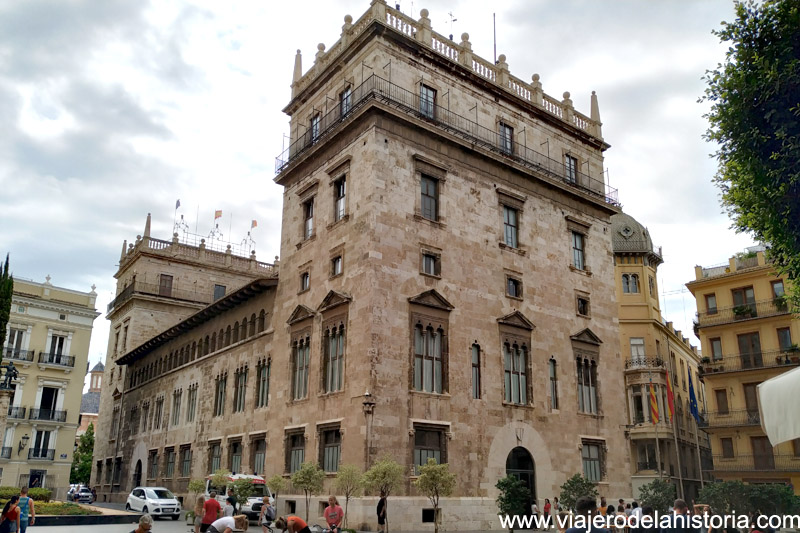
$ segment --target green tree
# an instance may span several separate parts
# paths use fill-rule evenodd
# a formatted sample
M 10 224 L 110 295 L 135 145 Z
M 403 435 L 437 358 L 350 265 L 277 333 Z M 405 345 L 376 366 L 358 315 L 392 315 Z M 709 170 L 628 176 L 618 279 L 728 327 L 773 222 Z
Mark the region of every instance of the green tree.
M 362 488 L 362 483 L 363 473 L 354 465 L 343 464 L 339 466 L 335 483 L 335 488 L 337 492 L 343 494 L 345 498 L 344 516 L 343 523 L 343 527 L 347 528 L 347 520 L 348 506 L 350 499 L 358 495 Z
M 435 459 L 429 458 L 426 465 L 421 466 L 419 470 L 419 475 L 414 483 L 421 493 L 428 497 L 434 509 L 434 532 L 438 533 L 441 518 L 439 515 L 439 505 L 440 497 L 446 497 L 452 494 L 456 483 L 456 476 L 449 471 L 449 465 L 446 463 L 438 465 Z
M 715 181 L 722 191 L 722 204 L 730 216 L 737 231 L 751 233 L 754 238 L 771 246 L 770 256 L 776 269 L 793 280 L 800 279 L 800 139 L 800 42 L 797 35 L 800 24 L 800 4 L 795 0 L 767 0 L 763 2 L 748 0 L 735 3 L 736 19 L 732 22 L 723 22 L 721 29 L 712 32 L 728 45 L 725 62 L 705 74 L 707 86 L 703 100 L 711 103 L 711 110 L 706 116 L 710 123 L 704 138 L 720 145 L 717 151 L 718 167 Z M 792 291 L 794 307 L 800 309 L 800 284 L 794 284 Z
M 13 287 L 13 277 L 9 272 L 9 256 L 8 253 L 4 264 L 0 266 L 0 347 L 4 346 L 6 339 L 6 331 L 7 325 L 10 315 L 10 310 L 12 301 Z M 0 362 L 2 359 L 2 354 L 0 354 Z
M 531 493 L 522 481 L 516 477 L 510 475 L 498 481 L 496 487 L 500 492 L 496 500 L 499 511 L 498 515 L 511 516 L 518 516 L 527 515 L 531 512 L 528 506 L 531 499 Z
M 266 484 L 273 496 L 275 501 L 275 508 L 277 512 L 278 506 L 278 500 L 279 494 L 284 492 L 286 489 L 286 480 L 279 474 L 274 475 L 266 481 Z
M 561 491 L 559 495 L 559 504 L 565 509 L 575 510 L 575 504 L 578 498 L 585 496 L 596 499 L 598 495 L 596 484 L 580 474 L 575 474 L 564 483 L 561 487 Z
M 92 465 L 94 442 L 95 442 L 94 433 L 94 426 L 90 423 L 85 433 L 80 436 L 78 447 L 74 454 L 70 474 L 70 483 L 88 485 L 90 481 Z
M 651 482 L 640 487 L 640 504 L 648 505 L 661 514 L 666 514 L 670 506 L 672 506 L 676 498 L 676 488 L 674 484 L 662 480 L 656 479 Z
M 239 509 L 245 502 L 246 504 L 248 498 L 254 491 L 252 480 L 245 478 L 241 479 L 237 479 L 231 484 Z
M 790 487 L 780 484 L 745 484 L 740 481 L 729 481 L 708 484 L 699 492 L 698 502 L 710 505 L 713 512 L 719 514 L 730 514 L 734 511 L 738 514 L 744 514 L 758 512 L 768 515 L 795 514 L 800 512 L 800 498 L 794 495 Z
M 217 490 L 219 494 L 224 496 L 226 493 L 227 487 L 230 481 L 231 472 L 229 470 L 220 468 L 216 470 L 212 475 L 210 481 L 210 486 L 213 487 L 213 490 Z
M 385 532 L 388 533 L 389 527 L 388 499 L 391 494 L 400 484 L 404 476 L 404 468 L 393 459 L 387 456 L 373 465 L 363 476 L 363 484 L 366 491 L 371 492 L 383 493 L 386 497 L 386 517 Z
M 294 488 L 304 491 L 306 502 L 306 515 L 305 519 L 307 522 L 309 518 L 310 500 L 311 496 L 318 494 L 322 491 L 325 474 L 316 462 L 306 462 L 301 465 L 301 468 L 294 472 L 291 477 L 291 481 Z

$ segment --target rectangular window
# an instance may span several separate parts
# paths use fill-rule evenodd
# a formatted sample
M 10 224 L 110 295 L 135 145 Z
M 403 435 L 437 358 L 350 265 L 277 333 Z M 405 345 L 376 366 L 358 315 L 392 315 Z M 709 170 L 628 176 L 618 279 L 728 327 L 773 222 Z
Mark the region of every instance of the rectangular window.
M 325 332 L 324 345 L 323 371 L 324 379 L 323 388 L 324 392 L 328 393 L 342 390 L 343 384 L 343 365 L 345 342 L 345 329 L 343 324 L 338 324 L 328 328 Z
M 590 316 L 590 301 L 588 298 L 579 296 L 577 299 L 577 313 L 582 316 Z
M 571 155 L 567 154 L 564 156 L 565 176 L 567 181 L 573 184 L 577 182 L 577 172 L 578 162 L 577 158 Z
M 248 370 L 246 367 L 238 370 L 235 375 L 234 390 L 234 401 L 233 412 L 239 412 L 244 411 L 245 407 L 246 386 Z
M 643 359 L 645 356 L 645 351 L 644 338 L 640 338 L 630 337 L 630 349 L 631 359 L 635 360 L 639 359 Z
M 515 209 L 507 206 L 503 206 L 504 236 L 504 241 L 507 246 L 514 248 L 518 248 L 518 211 Z
M 226 286 L 217 284 L 214 285 L 214 289 L 213 300 L 215 301 L 225 296 L 226 292 Z
M 51 357 L 46 362 L 53 362 L 60 363 L 60 357 L 58 356 L 64 355 L 64 350 L 67 340 L 67 336 L 53 334 L 51 338 L 50 353 Z
M 716 294 L 709 294 L 705 295 L 707 314 L 712 315 L 717 313 L 717 309 Z
M 728 405 L 727 393 L 725 389 L 718 389 L 714 390 L 716 401 L 718 414 L 728 414 L 729 410 Z
M 574 231 L 572 233 L 572 245 L 573 257 L 572 266 L 580 270 L 585 270 L 584 240 L 584 235 Z
M 577 358 L 577 364 L 578 406 L 580 412 L 590 414 L 597 414 L 598 410 L 597 371 L 597 366 L 595 362 L 587 359 L 583 359 Z
M 436 254 L 428 253 L 422 253 L 422 273 L 433 276 L 440 276 L 440 256 Z
M 310 287 L 310 276 L 308 272 L 305 272 L 301 274 L 300 292 L 307 291 Z
M 555 360 L 551 358 L 548 363 L 550 392 L 550 406 L 552 410 L 557 410 L 559 405 L 558 394 L 557 368 L 557 364 Z
M 266 443 L 265 439 L 258 439 L 254 444 L 254 473 L 259 476 L 265 472 L 265 465 Z
M 300 469 L 304 461 L 305 443 L 304 434 L 293 434 L 289 436 L 289 459 L 288 470 L 290 474 Z
M 421 216 L 429 220 L 436 221 L 438 220 L 438 180 L 432 177 L 426 175 L 422 175 L 421 180 Z
M 221 459 L 222 455 L 221 446 L 218 442 L 210 446 L 210 458 L 209 462 L 210 468 L 210 473 L 212 474 L 221 468 Z
M 734 458 L 734 451 L 732 438 L 720 438 L 720 441 L 722 449 L 722 458 Z
M 345 214 L 346 184 L 346 178 L 344 175 L 334 183 L 334 221 L 338 221 L 344 218 Z
M 191 471 L 192 451 L 190 447 L 182 448 L 181 469 L 181 477 L 189 478 Z
M 164 399 L 165 398 L 161 397 L 156 400 L 155 404 L 153 426 L 154 429 L 160 429 L 162 421 L 163 413 L 163 409 Z
M 19 358 L 22 351 L 23 342 L 25 331 L 20 329 L 10 328 L 6 346 L 5 357 Z
M 648 276 L 649 280 L 649 293 L 651 297 L 657 297 L 655 285 L 655 281 L 653 276 Z
M 154 479 L 158 477 L 158 455 L 157 451 L 151 451 L 150 454 L 148 478 L 150 479 Z
M 313 235 L 314 231 L 314 225 L 313 221 L 314 215 L 314 200 L 313 198 L 306 201 L 303 205 L 304 227 L 304 239 L 309 239 Z
M 164 274 L 159 275 L 159 295 L 161 296 L 170 297 L 172 289 L 173 283 L 173 276 Z
M 235 474 L 241 472 L 242 451 L 242 446 L 241 442 L 235 442 L 230 444 L 230 471 Z
M 720 338 L 713 338 L 709 340 L 711 348 L 712 360 L 721 360 L 723 357 L 722 346 Z
M 331 261 L 331 276 L 334 277 L 342 274 L 343 269 L 342 264 L 342 256 L 341 255 L 334 257 Z
M 441 394 L 443 390 L 443 343 L 444 331 L 440 328 L 435 330 L 431 324 L 424 328 L 419 322 L 414 329 L 414 347 L 415 352 L 414 363 L 414 390 Z
M 438 465 L 445 462 L 444 451 L 444 431 L 433 429 L 423 429 L 415 428 L 414 435 L 414 458 L 415 474 L 419 475 L 419 467 L 426 465 L 429 458 L 434 459 Z
M 584 477 L 586 477 L 589 481 L 598 482 L 602 480 L 601 455 L 601 445 L 584 442 L 582 444 L 582 457 Z
M 297 400 L 302 399 L 307 397 L 308 389 L 308 372 L 310 357 L 310 337 L 306 336 L 294 341 L 292 348 L 292 399 Z
M 527 385 L 528 381 L 527 370 L 528 351 L 526 345 L 520 345 L 515 342 L 505 342 L 503 346 L 504 358 L 505 390 L 505 402 L 521 405 L 527 405 Z
M 506 276 L 506 296 L 514 298 L 522 298 L 522 282 L 518 279 L 510 276 Z
M 144 402 L 142 409 L 142 416 L 141 420 L 142 424 L 141 431 L 144 432 L 148 430 L 149 419 L 149 415 L 150 407 L 149 402 Z M 114 433 L 112 430 L 112 436 Z
M 341 434 L 339 428 L 324 431 L 322 435 L 322 458 L 321 463 L 325 472 L 337 472 L 339 467 L 340 454 L 341 450 Z
M 215 381 L 215 390 L 214 403 L 213 416 L 220 416 L 224 415 L 225 409 L 227 379 L 227 375 L 224 374 L 217 377 Z
M 510 126 L 500 121 L 499 126 L 499 147 L 502 152 L 509 155 L 513 154 L 513 128 Z
M 472 399 L 480 399 L 481 395 L 481 379 L 480 374 L 481 355 L 480 346 L 477 344 L 472 344 L 472 355 L 471 359 L 472 363 Z
M 167 449 L 166 452 L 166 460 L 165 477 L 170 478 L 174 477 L 175 457 L 175 453 L 174 449 Z
M 196 407 L 197 399 L 197 384 L 193 384 L 188 390 L 187 406 L 186 419 L 187 422 L 193 422 L 195 418 Z
M 791 332 L 790 328 L 781 328 L 777 329 L 777 333 L 779 342 L 779 346 L 780 350 L 784 352 L 789 350 L 793 345 L 792 341 Z
M 778 280 L 771 283 L 772 289 L 773 298 L 783 298 L 785 295 L 784 284 L 782 280 Z
M 347 87 L 341 92 L 339 96 L 340 102 L 340 114 L 343 118 L 349 112 L 352 106 L 352 91 L 351 87 Z
M 171 425 L 176 427 L 180 422 L 180 416 L 182 397 L 182 390 L 179 389 L 173 392 L 173 398 L 172 410 Z
M 435 118 L 435 111 L 436 91 L 427 85 L 421 84 L 420 87 L 420 112 L 424 117 L 432 119 Z
M 268 406 L 269 390 L 269 384 L 271 369 L 271 359 L 260 363 L 257 368 L 257 386 L 256 407 L 258 408 Z
M 793 442 L 793 453 L 794 457 L 800 457 L 800 438 L 795 438 L 797 439 L 793 439 L 792 444 Z
M 317 140 L 320 134 L 320 114 L 315 114 L 310 118 L 309 123 L 309 130 L 311 137 L 311 141 L 314 142 Z

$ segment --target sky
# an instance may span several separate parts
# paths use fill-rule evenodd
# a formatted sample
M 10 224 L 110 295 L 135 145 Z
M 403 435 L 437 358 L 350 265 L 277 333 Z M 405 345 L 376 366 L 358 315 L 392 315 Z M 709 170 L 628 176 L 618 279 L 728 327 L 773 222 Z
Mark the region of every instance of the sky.
M 289 118 L 280 111 L 288 103 L 295 51 L 302 50 L 304 71 L 311 66 L 320 41 L 328 48 L 338 39 L 346 13 L 356 19 L 369 8 L 369 0 L 311 0 L 301 3 L 254 1 L 5 0 L 0 9 L 0 253 L 10 252 L 13 275 L 42 282 L 47 274 L 57 286 L 87 291 L 96 284 L 98 310 L 104 312 L 115 291 L 115 273 L 123 241 L 142 233 L 147 213 L 152 213 L 152 236 L 169 239 L 176 216 L 183 216 L 191 232 L 206 236 L 212 229 L 215 209 L 224 211 L 219 227 L 226 241 L 241 244 L 255 218 L 259 225 L 251 232 L 259 260 L 271 262 L 278 253 L 282 191 L 273 181 L 276 156 L 283 151 Z M 559 99 L 568 90 L 577 110 L 589 115 L 591 90 L 597 92 L 605 140 L 612 146 L 604 155 L 610 184 L 617 189 L 625 211 L 647 227 L 666 262 L 658 269 L 663 314 L 697 345 L 691 326 L 696 304 L 684 284 L 694 279 L 694 265 L 718 265 L 753 243 L 748 235 L 735 234 L 719 203 L 719 191 L 713 184 L 715 147 L 702 139 L 708 105 L 698 101 L 704 90 L 703 74 L 724 60 L 725 46 L 710 32 L 734 16 L 732 0 L 507 0 L 502 2 L 402 0 L 400 10 L 417 19 L 422 8 L 428 8 L 433 29 L 444 35 L 469 32 L 474 54 L 493 60 L 493 13 L 496 21 L 497 55 L 506 54 L 511 73 L 527 81 L 538 72 L 545 92 Z M 105 360 L 109 323 L 102 314 L 94 323 L 89 364 Z

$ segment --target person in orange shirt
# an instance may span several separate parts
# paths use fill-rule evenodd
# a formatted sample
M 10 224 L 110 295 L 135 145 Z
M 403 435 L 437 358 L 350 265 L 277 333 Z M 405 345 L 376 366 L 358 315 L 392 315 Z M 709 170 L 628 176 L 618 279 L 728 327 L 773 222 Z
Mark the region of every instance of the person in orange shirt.
M 276 520 L 274 526 L 278 529 L 292 533 L 311 533 L 307 524 L 301 517 L 290 515 L 285 518 L 280 517 Z

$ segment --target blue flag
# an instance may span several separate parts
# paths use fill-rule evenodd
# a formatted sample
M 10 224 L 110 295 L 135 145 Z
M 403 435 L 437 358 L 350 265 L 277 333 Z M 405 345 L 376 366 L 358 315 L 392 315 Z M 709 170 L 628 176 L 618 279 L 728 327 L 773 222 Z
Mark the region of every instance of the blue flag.
M 692 379 L 691 371 L 692 370 L 688 369 L 689 385 L 689 395 L 690 411 L 692 415 L 699 424 L 700 422 L 700 418 L 697 401 L 694 390 Z

